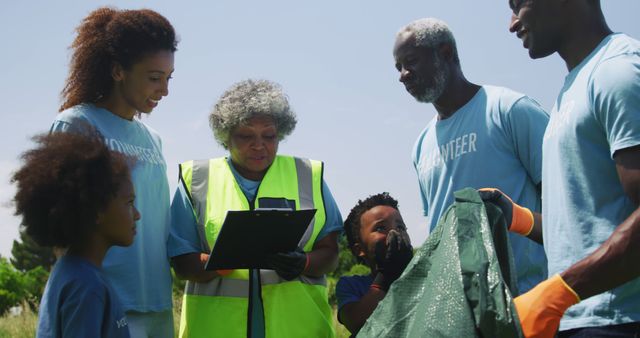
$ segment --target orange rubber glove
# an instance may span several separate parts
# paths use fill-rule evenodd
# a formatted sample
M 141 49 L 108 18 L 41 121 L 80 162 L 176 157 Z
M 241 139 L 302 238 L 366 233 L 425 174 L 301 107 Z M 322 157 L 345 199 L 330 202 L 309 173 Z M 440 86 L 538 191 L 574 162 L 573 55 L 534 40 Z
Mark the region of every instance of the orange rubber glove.
M 534 219 L 533 214 L 530 210 L 515 203 L 505 194 L 498 189 L 492 188 L 483 188 L 478 190 L 481 197 L 484 201 L 488 201 L 493 203 L 501 209 L 507 221 L 511 221 L 508 227 L 509 231 L 520 234 L 527 237 L 533 229 L 534 225 Z
M 579 302 L 580 299 L 576 292 L 568 286 L 558 273 L 552 277 L 541 283 L 526 293 L 514 299 L 514 304 L 519 317 L 525 338 L 550 338 L 554 337 L 558 329 L 560 321 L 565 311 L 571 306 Z

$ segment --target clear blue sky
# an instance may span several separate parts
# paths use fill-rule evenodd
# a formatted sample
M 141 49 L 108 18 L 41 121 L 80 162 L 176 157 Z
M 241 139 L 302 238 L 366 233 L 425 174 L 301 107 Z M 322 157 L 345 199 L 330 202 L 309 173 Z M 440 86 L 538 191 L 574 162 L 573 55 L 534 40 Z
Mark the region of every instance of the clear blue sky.
M 280 152 L 323 160 L 326 164 L 325 177 L 345 217 L 357 200 L 377 192 L 388 191 L 397 198 L 414 244 L 421 244 L 427 236 L 415 174 L 411 164 L 410 151 L 416 137 L 435 112 L 431 105 L 417 103 L 399 83 L 391 52 L 395 33 L 404 24 L 421 17 L 437 17 L 448 22 L 457 40 L 463 71 L 472 82 L 506 86 L 529 95 L 549 110 L 567 71 L 558 55 L 535 61 L 530 60 L 520 41 L 507 30 L 510 17 L 507 0 L 389 1 L 240 1 L 60 1 L 4 1 L 0 6 L 0 31 L 3 35 L 0 63 L 2 70 L 0 145 L 0 256 L 9 256 L 13 239 L 17 237 L 19 223 L 10 204 L 15 189 L 9 184 L 10 175 L 19 166 L 18 155 L 30 147 L 30 136 L 48 130 L 60 104 L 59 94 L 66 76 L 74 28 L 92 10 L 105 4 L 122 8 L 151 8 L 166 16 L 181 36 L 170 93 L 144 121 L 161 133 L 172 190 L 177 185 L 177 163 L 190 159 L 221 156 L 226 154 L 214 141 L 207 123 L 207 114 L 221 93 L 234 82 L 248 78 L 266 78 L 282 84 L 299 118 L 298 128 L 280 145 Z M 612 29 L 640 39 L 640 27 L 637 23 L 640 0 L 602 0 L 605 14 Z

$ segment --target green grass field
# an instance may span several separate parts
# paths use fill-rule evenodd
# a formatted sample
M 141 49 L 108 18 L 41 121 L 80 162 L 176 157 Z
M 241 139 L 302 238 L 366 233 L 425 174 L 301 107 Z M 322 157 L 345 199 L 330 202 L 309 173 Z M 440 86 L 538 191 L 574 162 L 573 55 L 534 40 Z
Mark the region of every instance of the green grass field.
M 33 338 L 35 335 L 35 330 L 37 322 L 37 314 L 31 311 L 27 305 L 22 307 L 26 309 L 19 315 L 15 316 L 6 315 L 0 318 L 0 338 Z M 176 337 L 179 326 L 181 302 L 180 297 L 174 297 L 174 320 L 176 331 Z M 339 323 L 337 321 L 334 308 L 334 326 L 336 329 L 337 337 L 342 338 L 349 337 L 349 333 L 347 329 Z
M 6 315 L 0 318 L 0 338 L 31 338 L 35 337 L 35 330 L 37 322 L 37 314 L 31 311 L 27 305 L 23 305 L 24 310 L 21 314 L 16 316 Z

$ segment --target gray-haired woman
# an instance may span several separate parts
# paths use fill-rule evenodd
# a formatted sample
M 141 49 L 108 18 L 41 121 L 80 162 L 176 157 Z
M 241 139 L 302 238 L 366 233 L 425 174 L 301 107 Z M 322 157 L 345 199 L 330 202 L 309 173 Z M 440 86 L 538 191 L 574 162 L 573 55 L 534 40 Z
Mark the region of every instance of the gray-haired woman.
M 271 337 L 334 337 L 331 311 L 327 298 L 325 274 L 334 269 L 337 261 L 337 236 L 342 227 L 342 219 L 335 202 L 322 177 L 323 162 L 277 154 L 279 142 L 292 132 L 296 124 L 296 118 L 280 85 L 264 80 L 247 80 L 235 84 L 223 94 L 210 115 L 210 123 L 217 141 L 229 152 L 230 156 L 202 161 L 188 161 L 180 165 L 180 184 L 172 205 L 172 231 L 178 242 L 170 254 L 177 276 L 187 280 L 180 330 L 180 336 Z M 261 207 L 299 209 L 316 208 L 317 212 L 296 251 L 270 255 L 267 260 L 274 270 L 205 271 L 203 265 L 207 261 L 209 249 L 215 242 L 227 210 L 248 210 Z M 238 250 L 242 250 L 242 243 L 238 243 Z

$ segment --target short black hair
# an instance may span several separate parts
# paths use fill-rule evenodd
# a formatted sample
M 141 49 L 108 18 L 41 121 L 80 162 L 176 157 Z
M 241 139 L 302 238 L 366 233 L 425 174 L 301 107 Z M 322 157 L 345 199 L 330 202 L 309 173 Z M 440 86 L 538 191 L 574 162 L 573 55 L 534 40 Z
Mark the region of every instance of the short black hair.
M 29 235 L 41 246 L 71 247 L 82 247 L 87 238 L 96 228 L 96 220 L 98 215 L 116 195 L 121 186 L 130 176 L 129 166 L 133 164 L 133 159 L 120 153 L 110 151 L 103 138 L 95 129 L 81 133 L 53 133 L 34 136 L 36 147 L 22 154 L 23 165 L 12 177 L 11 182 L 16 184 L 17 190 L 14 199 L 16 209 L 15 215 L 22 216 L 21 224 Z
M 377 206 L 389 206 L 399 211 L 397 200 L 390 196 L 388 192 L 384 192 L 378 194 L 372 195 L 363 200 L 359 200 L 357 204 L 351 210 L 348 216 L 344 222 L 344 228 L 349 247 L 352 247 L 360 238 L 359 233 L 361 225 L 360 220 L 361 216 L 367 211 Z

